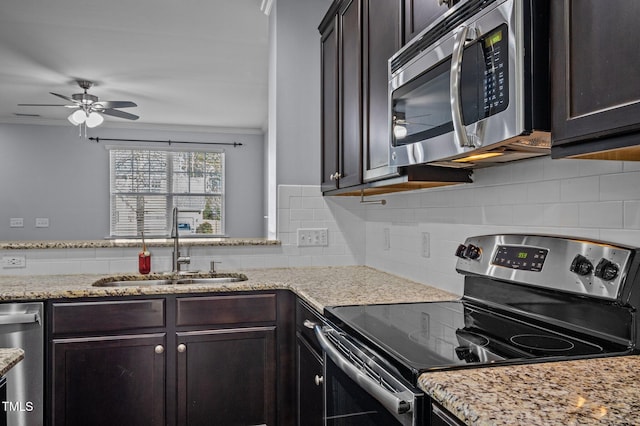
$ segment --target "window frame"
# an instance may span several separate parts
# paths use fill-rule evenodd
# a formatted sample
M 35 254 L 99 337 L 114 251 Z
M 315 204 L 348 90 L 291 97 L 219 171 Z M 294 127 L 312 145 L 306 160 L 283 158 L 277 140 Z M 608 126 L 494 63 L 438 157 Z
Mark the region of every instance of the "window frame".
M 144 197 L 164 197 L 166 217 L 164 233 L 160 234 L 145 234 L 145 238 L 170 238 L 172 230 L 172 214 L 173 208 L 181 197 L 191 198 L 204 197 L 206 206 L 206 197 L 218 198 L 220 206 L 219 211 L 219 233 L 190 233 L 179 232 L 180 238 L 217 238 L 226 237 L 226 153 L 224 149 L 188 148 L 161 148 L 145 146 L 140 147 L 121 145 L 113 145 L 104 147 L 108 150 L 109 164 L 109 238 L 141 238 L 138 222 L 141 212 L 135 211 L 136 218 L 135 235 L 131 234 L 126 235 L 114 228 L 116 209 L 113 202 L 118 195 L 133 197 L 139 196 Z M 149 152 L 161 152 L 166 155 L 165 159 L 166 163 L 163 171 L 165 188 L 165 192 L 137 191 L 119 191 L 115 189 L 115 181 L 114 174 L 116 170 L 114 160 L 114 151 Z M 176 153 L 184 153 L 195 154 L 200 153 L 221 155 L 220 160 L 221 173 L 213 173 L 210 175 L 219 175 L 220 183 L 220 192 L 175 192 L 174 183 L 176 177 L 174 167 Z M 181 207 L 180 212 L 190 213 L 190 209 Z M 150 170 L 147 175 L 150 179 L 152 174 Z M 179 173 L 189 174 L 192 172 L 188 171 Z M 190 180 L 193 176 L 189 176 L 189 185 L 192 185 Z M 151 185 L 151 178 L 148 183 Z M 141 217 L 145 217 L 143 212 Z

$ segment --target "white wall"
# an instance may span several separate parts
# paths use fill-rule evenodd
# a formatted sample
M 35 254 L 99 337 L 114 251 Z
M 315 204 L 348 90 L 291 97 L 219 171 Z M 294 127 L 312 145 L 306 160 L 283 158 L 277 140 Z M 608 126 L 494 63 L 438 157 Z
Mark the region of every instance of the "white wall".
M 109 157 L 104 145 L 144 146 L 145 144 L 121 142 L 95 142 L 78 137 L 78 128 L 70 125 L 55 126 L 8 124 L 0 124 L 0 227 L 0 240 L 100 239 L 109 235 Z M 264 136 L 256 132 L 241 134 L 146 130 L 101 127 L 90 131 L 90 136 L 105 138 L 144 139 L 207 142 L 242 142 L 242 147 L 194 145 L 174 145 L 180 148 L 201 148 L 224 149 L 226 153 L 226 233 L 233 237 L 264 237 Z M 24 228 L 9 228 L 9 220 L 12 216 L 24 218 Z M 50 228 L 35 228 L 35 217 L 47 217 L 50 221 Z M 156 147 L 167 147 L 167 144 L 146 144 Z

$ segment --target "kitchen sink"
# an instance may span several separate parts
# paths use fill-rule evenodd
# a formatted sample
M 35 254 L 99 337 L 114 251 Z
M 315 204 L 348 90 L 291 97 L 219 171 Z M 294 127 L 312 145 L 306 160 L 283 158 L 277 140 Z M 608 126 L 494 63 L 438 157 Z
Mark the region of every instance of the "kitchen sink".
M 107 278 L 96 281 L 92 286 L 101 287 L 116 287 L 139 286 L 154 286 L 177 285 L 219 284 L 238 282 L 248 280 L 245 274 L 217 274 L 214 276 L 174 276 L 170 278 L 157 278 L 151 277 L 143 279 L 135 278 L 130 279 L 126 278 L 117 278 L 113 279 Z

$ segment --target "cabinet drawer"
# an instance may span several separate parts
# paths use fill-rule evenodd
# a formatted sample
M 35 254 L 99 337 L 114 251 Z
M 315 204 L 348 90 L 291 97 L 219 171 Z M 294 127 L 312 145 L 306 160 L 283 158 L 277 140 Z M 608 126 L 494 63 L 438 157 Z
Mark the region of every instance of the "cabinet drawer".
M 52 303 L 52 330 L 54 334 L 82 333 L 91 332 L 105 332 L 122 331 L 165 326 L 165 299 L 146 299 L 144 300 L 110 301 L 96 302 L 61 303 Z
M 190 297 L 177 299 L 176 325 L 181 326 L 215 325 L 221 325 L 247 323 L 274 323 L 276 319 L 276 294 L 260 294 L 258 295 L 229 295 L 202 297 Z
M 313 330 L 313 329 L 306 326 L 304 324 L 306 320 L 322 325 L 323 321 L 322 317 L 318 313 L 303 302 L 298 299 L 296 309 L 296 329 L 299 334 L 304 337 L 307 342 L 319 353 L 322 351 Z

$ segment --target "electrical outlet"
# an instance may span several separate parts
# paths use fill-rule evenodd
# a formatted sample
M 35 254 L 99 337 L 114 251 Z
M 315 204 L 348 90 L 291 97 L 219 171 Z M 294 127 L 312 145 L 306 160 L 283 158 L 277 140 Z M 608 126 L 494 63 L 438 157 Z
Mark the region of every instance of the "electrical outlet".
M 3 256 L 2 260 L 2 264 L 4 269 L 13 268 L 26 268 L 26 256 L 12 255 L 14 256 Z
M 10 227 L 13 228 L 20 228 L 24 227 L 24 219 L 22 218 L 10 218 Z
M 430 256 L 430 234 L 427 232 L 422 232 L 422 257 L 427 258 L 431 257 Z
M 49 218 L 36 218 L 35 221 L 35 227 L 38 228 L 48 228 L 49 226 Z
M 307 228 L 305 229 L 301 228 L 297 230 L 297 246 L 300 247 L 325 246 L 328 246 L 328 228 Z

